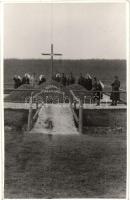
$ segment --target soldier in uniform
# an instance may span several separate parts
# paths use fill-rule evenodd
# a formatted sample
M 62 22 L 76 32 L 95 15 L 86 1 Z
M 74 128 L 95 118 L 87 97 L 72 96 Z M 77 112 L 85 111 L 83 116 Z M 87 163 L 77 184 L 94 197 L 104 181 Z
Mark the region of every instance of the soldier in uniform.
M 111 95 L 112 103 L 111 105 L 117 105 L 117 103 L 120 99 L 120 94 L 119 90 L 120 86 L 120 82 L 117 75 L 116 77 L 115 75 L 115 80 L 114 81 L 111 85 L 112 87 L 112 91 Z

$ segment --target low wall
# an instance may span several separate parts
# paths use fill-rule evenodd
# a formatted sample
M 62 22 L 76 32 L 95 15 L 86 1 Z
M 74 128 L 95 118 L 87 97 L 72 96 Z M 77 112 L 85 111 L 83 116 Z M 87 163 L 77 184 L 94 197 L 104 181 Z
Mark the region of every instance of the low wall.
M 109 127 L 126 127 L 127 119 L 127 111 L 124 107 L 124 109 L 112 109 L 108 108 L 110 109 L 84 109 L 83 112 L 83 126 L 100 126 Z M 76 110 L 77 114 L 80 111 Z

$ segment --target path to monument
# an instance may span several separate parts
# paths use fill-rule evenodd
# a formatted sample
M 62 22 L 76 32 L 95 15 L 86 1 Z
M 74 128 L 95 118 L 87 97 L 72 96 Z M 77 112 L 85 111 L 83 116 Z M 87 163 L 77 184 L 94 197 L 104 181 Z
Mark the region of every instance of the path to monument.
M 47 106 L 43 106 L 40 111 L 38 119 L 34 126 L 34 127 L 31 132 L 32 133 L 36 133 L 51 134 L 55 135 L 56 134 L 63 134 L 61 135 L 68 134 L 79 134 L 75 126 L 72 113 L 70 108 L 69 105 L 66 105 L 50 104 Z

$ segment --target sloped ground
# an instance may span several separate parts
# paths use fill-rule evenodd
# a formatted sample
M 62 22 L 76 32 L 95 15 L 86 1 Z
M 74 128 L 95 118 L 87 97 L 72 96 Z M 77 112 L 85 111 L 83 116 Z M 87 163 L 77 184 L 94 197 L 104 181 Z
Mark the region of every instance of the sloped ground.
M 23 89 L 23 91 L 18 91 L 16 88 L 12 93 L 11 91 L 10 95 L 6 96 L 4 99 L 5 102 L 16 102 L 16 103 L 18 102 L 25 103 L 27 100 L 28 102 L 32 92 L 31 89 L 34 89 L 31 85 L 25 84 L 21 86 L 17 89 Z M 36 91 L 33 92 L 34 94 L 38 92 Z M 27 89 L 29 89 L 28 91 L 24 91 Z
M 23 85 L 18 88 L 18 90 L 16 89 L 7 96 L 5 96 L 4 101 L 7 102 L 19 102 L 24 103 L 26 99 L 28 99 L 31 95 L 32 92 L 31 89 L 35 89 L 38 91 L 33 91 L 33 93 L 34 95 L 41 92 L 39 91 L 47 88 L 46 87 L 53 85 L 60 89 L 60 90 L 62 90 L 60 91 L 65 93 L 65 96 L 69 96 L 70 94 L 69 90 L 71 89 L 80 90 L 85 90 L 85 88 L 84 87 L 77 84 L 73 84 L 69 86 L 65 87 L 64 87 L 59 83 L 55 81 L 50 81 L 48 80 L 47 82 L 43 83 L 40 85 L 36 85 L 35 88 L 30 85 L 26 84 Z M 55 93 L 50 95 L 52 96 L 53 100 L 54 99 L 56 95 Z M 58 98 L 59 98 L 62 103 L 63 101 L 62 96 L 61 98 L 59 94 Z M 47 95 L 48 94 L 43 94 L 43 100 L 45 100 L 45 98 Z M 24 91 L 17 91 L 20 89 L 23 89 Z M 25 91 L 26 89 L 28 89 L 31 91 Z M 87 89 L 86 92 L 87 94 Z
M 5 198 L 125 198 L 126 182 L 126 145 L 125 132 L 120 134 L 117 130 L 115 135 L 115 130 L 111 130 L 111 134 L 104 134 L 104 128 L 102 128 L 93 136 L 91 136 L 92 129 L 86 130 L 90 135 L 56 135 L 52 136 L 44 134 L 29 134 L 25 135 L 21 132 L 6 131 L 5 134 Z

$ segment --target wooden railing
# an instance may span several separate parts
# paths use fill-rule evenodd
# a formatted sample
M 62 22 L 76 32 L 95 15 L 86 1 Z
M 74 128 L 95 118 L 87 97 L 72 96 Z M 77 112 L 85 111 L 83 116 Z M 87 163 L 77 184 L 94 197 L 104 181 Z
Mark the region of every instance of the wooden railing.
M 70 91 L 70 92 L 74 99 L 77 99 L 82 98 L 83 102 L 85 97 L 87 99 L 88 99 L 90 104 L 91 102 L 92 104 L 94 96 L 96 93 L 100 93 L 100 97 L 104 94 L 110 97 L 112 93 L 112 92 L 115 93 L 119 93 L 120 97 L 120 98 L 119 102 L 125 104 L 126 106 L 127 102 L 127 91 L 123 90 L 115 91 L 112 91 L 108 90 L 110 91 L 105 90 L 101 91 L 96 91 L 90 90 L 92 91 L 84 90 L 72 90 L 74 91 Z
M 34 124 L 37 119 L 39 112 L 43 104 L 42 102 L 40 105 L 37 99 L 36 100 L 34 104 L 36 104 L 36 108 L 34 114 L 33 111 L 33 101 L 34 95 L 33 97 L 33 92 L 32 92 L 30 97 L 29 106 L 28 121 L 28 125 L 27 130 L 30 131 L 33 127 Z
M 74 94 L 72 90 L 70 90 L 70 94 L 72 95 L 72 98 L 70 96 L 70 106 L 74 119 L 78 125 L 78 129 L 79 133 L 80 133 L 82 134 L 83 130 L 83 103 L 81 99 L 77 98 Z M 78 110 L 79 108 L 79 117 L 77 114 L 75 111 L 76 111 L 76 103 L 79 103 Z M 72 100 L 73 97 L 74 101 Z
M 84 99 L 84 94 L 82 97 L 82 95 L 79 97 L 76 96 L 76 92 L 82 93 L 83 92 L 87 94 L 86 96 L 88 97 L 88 101 L 91 105 L 93 102 L 93 94 L 96 92 L 100 92 L 102 95 L 105 94 L 109 96 L 110 96 L 112 92 L 100 91 L 90 91 L 90 92 L 85 90 L 81 91 L 82 90 L 70 90 L 70 106 L 74 119 L 78 125 L 78 129 L 81 134 L 83 131 L 83 107 L 84 103 L 85 103 L 83 99 Z M 126 105 L 128 103 L 125 100 L 121 99 L 120 98 L 120 103 L 122 103 Z M 125 95 L 127 94 L 126 91 L 119 91 L 119 93 Z M 76 109 L 77 111 L 79 108 L 79 115 L 77 115 Z M 78 102 L 78 106 L 76 106 L 77 104 Z M 104 103 L 106 103 L 105 101 Z M 111 101 L 110 102 L 111 104 Z

